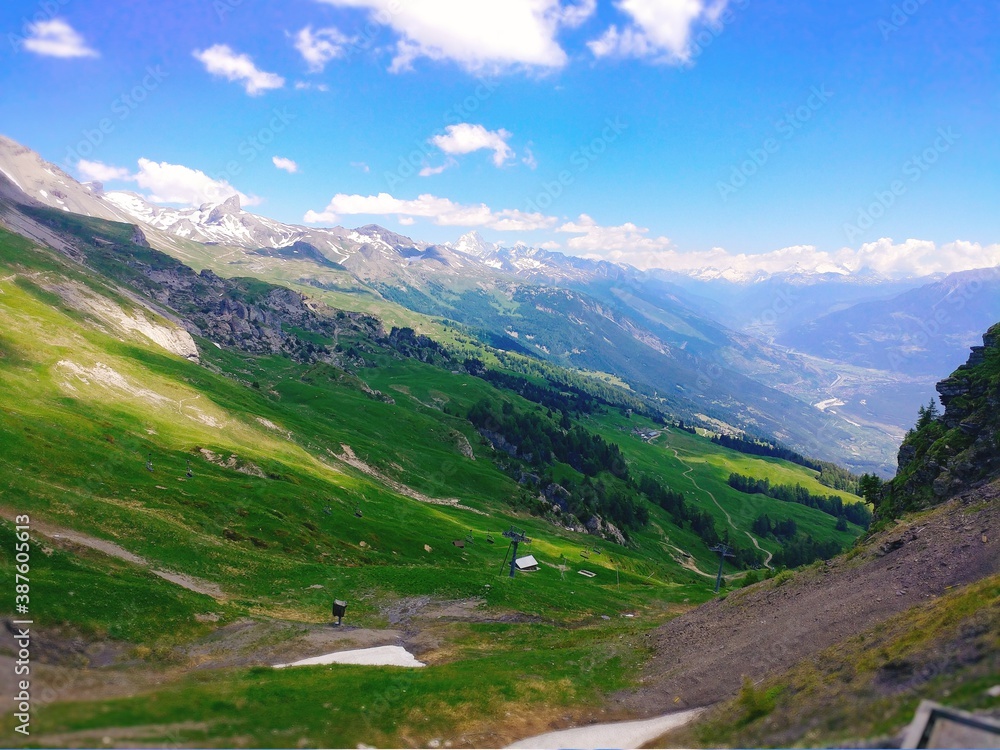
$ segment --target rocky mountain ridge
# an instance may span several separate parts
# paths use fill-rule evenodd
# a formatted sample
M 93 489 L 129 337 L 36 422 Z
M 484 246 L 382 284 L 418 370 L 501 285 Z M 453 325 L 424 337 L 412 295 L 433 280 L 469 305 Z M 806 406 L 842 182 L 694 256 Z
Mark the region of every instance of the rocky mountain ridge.
M 950 497 L 967 492 L 993 480 L 1000 474 L 1000 322 L 983 335 L 983 345 L 973 347 L 969 359 L 950 376 L 936 384 L 944 410 L 943 414 L 937 414 L 933 406 L 923 412 L 917 427 L 908 434 L 899 451 L 897 477 L 887 486 L 885 497 L 877 512 L 882 519 L 897 517 L 901 512 L 927 507 Z

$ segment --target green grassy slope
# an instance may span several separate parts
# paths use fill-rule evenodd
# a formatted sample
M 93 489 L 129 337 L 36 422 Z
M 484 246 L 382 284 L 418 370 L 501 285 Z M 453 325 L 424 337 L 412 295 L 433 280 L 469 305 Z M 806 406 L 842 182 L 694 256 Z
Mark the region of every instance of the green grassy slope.
M 191 720 L 205 726 L 180 730 L 180 742 L 274 746 L 306 739 L 315 744 L 423 744 L 445 728 L 492 724 L 514 730 L 508 712 L 531 705 L 540 724 L 555 710 L 574 710 L 625 684 L 642 651 L 641 632 L 673 612 L 710 596 L 709 579 L 679 565 L 660 531 L 710 572 L 713 557 L 690 532 L 675 528 L 659 508 L 650 510 L 654 523 L 628 549 L 513 512 L 507 502 L 520 488 L 493 464 L 490 451 L 459 413 L 480 399 L 509 399 L 528 409 L 533 405 L 471 376 L 384 354 L 354 376 L 331 366 L 242 354 L 198 340 L 202 365 L 178 357 L 67 302 L 67 288 L 85 289 L 131 312 L 139 305 L 86 269 L 9 233 L 0 236 L 0 514 L 30 514 L 34 523 L 75 530 L 117 544 L 151 563 L 146 567 L 35 533 L 32 611 L 39 628 L 124 644 L 135 659 L 122 669 L 162 670 L 160 693 L 93 706 L 72 694 L 40 710 L 36 721 L 50 733 Z M 386 605 L 408 596 L 482 600 L 486 612 L 522 618 L 509 623 L 459 624 L 449 630 L 437 662 L 419 674 L 374 673 L 358 668 L 319 668 L 295 674 L 247 668 L 190 673 L 187 663 L 163 668 L 156 659 L 229 623 L 253 618 L 325 623 L 332 595 L 349 599 L 351 624 L 373 628 L 387 626 Z M 691 476 L 723 498 L 719 477 L 735 465 L 750 475 L 766 471 L 805 483 L 813 480 L 803 467 L 733 454 L 701 440 L 671 433 L 670 441 L 694 468 Z M 608 410 L 590 425 L 620 443 L 635 466 L 683 489 L 682 468 L 661 445 L 646 446 L 618 429 L 624 420 Z M 346 717 L 379 700 L 389 685 L 405 685 L 408 695 L 387 702 L 396 721 L 366 725 L 319 710 L 314 694 L 333 678 L 354 681 L 355 687 L 335 704 Z M 541 570 L 511 582 L 498 575 L 506 547 L 498 533 L 513 523 L 528 530 Z M 152 574 L 153 567 L 215 583 L 223 596 L 195 593 Z M 11 524 L 0 522 L 0 571 L 11 577 Z M 340 459 L 345 445 L 372 470 L 365 472 Z M 634 621 L 599 619 L 628 611 L 642 615 Z M 460 550 L 451 543 L 472 534 L 473 543 Z M 598 575 L 591 580 L 575 574 L 584 565 Z M 366 385 L 392 397 L 394 404 L 370 394 Z M 472 446 L 476 459 L 462 455 L 463 438 Z M 580 551 L 596 547 L 603 553 L 584 560 Z M 446 504 L 412 500 L 414 492 Z M 742 524 L 753 513 L 739 511 L 733 519 Z
M 860 502 L 860 498 L 845 492 L 834 490 L 819 483 L 817 472 L 783 460 L 750 456 L 714 444 L 711 440 L 675 428 L 664 428 L 640 417 L 627 418 L 615 413 L 603 415 L 587 423 L 608 439 L 618 443 L 638 472 L 661 477 L 666 484 L 685 493 L 686 498 L 714 516 L 720 533 L 728 528 L 734 543 L 744 546 L 750 545 L 748 533 L 755 518 L 765 513 L 773 519 L 793 519 L 801 531 L 809 534 L 819 541 L 834 541 L 846 548 L 864 531 L 851 523 L 847 532 L 835 530 L 836 519 L 812 508 L 780 501 L 761 495 L 749 495 L 734 490 L 727 482 L 733 472 L 769 480 L 774 484 L 801 485 L 814 494 L 841 496 L 846 503 Z M 660 437 L 647 441 L 632 432 L 639 429 L 661 431 Z M 779 546 L 775 540 L 757 537 L 759 545 L 766 550 L 777 553 Z M 693 550 L 697 555 L 698 543 L 692 543 Z

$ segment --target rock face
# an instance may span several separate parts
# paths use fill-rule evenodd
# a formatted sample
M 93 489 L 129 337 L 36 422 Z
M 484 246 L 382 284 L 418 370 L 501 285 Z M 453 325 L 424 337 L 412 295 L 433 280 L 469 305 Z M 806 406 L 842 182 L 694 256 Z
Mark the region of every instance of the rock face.
M 604 520 L 601 516 L 594 514 L 586 521 L 585 526 L 588 533 L 598 536 L 624 546 L 627 542 L 620 530 L 613 524 Z
M 199 361 L 199 353 L 195 342 L 189 332 L 178 325 L 171 325 L 166 321 L 157 321 L 151 311 L 139 309 L 126 310 L 118 304 L 105 297 L 95 294 L 81 284 L 68 282 L 64 284 L 46 287 L 50 291 L 56 293 L 69 305 L 79 310 L 90 314 L 106 325 L 124 332 L 137 332 L 168 351 L 196 362 Z
M 181 262 L 150 247 L 142 230 L 135 225 L 125 238 L 110 227 L 106 235 L 88 228 L 73 235 L 64 252 L 78 261 L 99 270 L 105 276 L 155 302 L 152 307 L 178 321 L 183 330 L 174 330 L 155 325 L 147 317 L 102 309 L 88 309 L 98 317 L 128 330 L 136 330 L 173 352 L 194 360 L 199 354 L 192 336 L 201 336 L 222 347 L 229 347 L 257 355 L 282 354 L 301 362 L 337 362 L 340 356 L 322 340 L 336 342 L 342 334 L 356 334 L 361 338 L 381 341 L 388 337 L 377 318 L 360 313 L 338 311 L 290 289 L 247 278 L 223 278 L 207 269 L 198 273 Z M 59 222 L 63 216 L 53 217 L 50 212 L 25 208 L 38 223 L 62 232 Z M 240 211 L 237 197 L 219 207 L 224 215 Z
M 207 205 L 202 207 L 202 210 L 210 209 L 210 213 L 208 219 L 208 223 L 220 223 L 225 216 L 238 216 L 241 211 L 241 207 L 239 195 L 235 195 L 213 208 Z
M 898 476 L 892 483 L 890 493 L 893 507 L 898 510 L 914 509 L 933 505 L 1000 476 L 1000 323 L 983 336 L 984 346 L 973 347 L 969 360 L 950 376 L 936 385 L 944 411 L 943 416 L 909 433 L 898 453 Z

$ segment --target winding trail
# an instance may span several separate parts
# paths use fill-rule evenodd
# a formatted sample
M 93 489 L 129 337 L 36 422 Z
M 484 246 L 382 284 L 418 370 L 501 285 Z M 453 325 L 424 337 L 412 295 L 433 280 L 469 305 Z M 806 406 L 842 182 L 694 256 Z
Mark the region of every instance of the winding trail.
M 674 453 L 675 458 L 688 469 L 682 475 L 691 482 L 694 487 L 699 491 L 709 496 L 713 502 L 725 516 L 730 527 L 736 532 L 745 534 L 750 540 L 756 549 L 765 553 L 766 557 L 764 565 L 767 569 L 771 569 L 770 563 L 773 557 L 773 554 L 760 546 L 757 539 L 748 531 L 742 531 L 734 524 L 730 515 L 722 505 L 718 501 L 713 493 L 700 487 L 694 477 L 690 476 L 693 468 L 682 459 L 676 449 L 670 446 L 670 450 Z
M 95 537 L 63 527 L 32 519 L 32 530 L 37 534 L 47 537 L 57 543 L 78 545 L 92 549 L 107 555 L 150 570 L 155 575 L 190 591 L 211 597 L 221 601 L 227 599 L 222 590 L 216 583 L 184 574 L 154 567 L 154 563 L 127 550 L 113 542 Z M 4 508 L 0 510 L 0 517 L 13 522 L 16 516 L 10 509 Z
M 661 545 L 678 565 L 687 570 L 707 578 L 714 579 L 715 575 L 714 573 L 702 571 L 696 564 L 687 552 L 670 542 L 669 538 L 664 530 L 658 524 L 654 523 L 653 525 L 661 536 Z M 677 555 L 670 551 L 675 551 Z

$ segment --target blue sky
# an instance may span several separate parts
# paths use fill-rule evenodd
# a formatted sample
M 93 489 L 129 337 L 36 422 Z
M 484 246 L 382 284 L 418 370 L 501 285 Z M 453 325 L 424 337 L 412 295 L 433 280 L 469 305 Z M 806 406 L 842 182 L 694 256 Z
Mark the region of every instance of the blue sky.
M 103 177 L 108 188 L 128 189 L 180 204 L 240 191 L 253 211 L 285 221 L 354 226 L 373 221 L 426 241 L 449 241 L 472 229 L 506 245 L 519 241 L 651 267 L 669 258 L 771 253 L 783 263 L 804 257 L 845 258 L 840 249 L 876 248 L 894 263 L 908 254 L 906 240 L 920 240 L 924 261 L 942 248 L 986 263 L 996 256 L 1000 194 L 1000 11 L 994 2 L 948 3 L 938 0 L 788 3 L 768 0 L 294 0 L 181 0 L 170 3 L 68 0 L 5 3 L 0 13 L 0 130 L 80 177 Z

